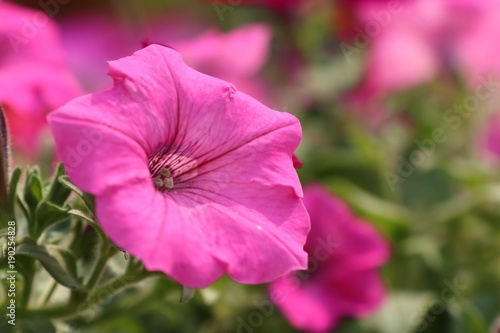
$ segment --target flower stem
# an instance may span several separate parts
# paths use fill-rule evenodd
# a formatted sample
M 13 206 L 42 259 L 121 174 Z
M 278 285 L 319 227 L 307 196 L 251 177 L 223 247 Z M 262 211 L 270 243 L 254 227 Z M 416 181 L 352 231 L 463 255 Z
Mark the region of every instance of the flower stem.
M 47 304 L 52 296 L 54 292 L 58 285 L 58 283 L 54 280 L 52 283 L 50 288 L 48 290 L 47 288 L 47 293 L 44 294 L 42 298 L 42 304 Z
M 101 278 L 106 266 L 107 261 L 118 251 L 116 247 L 112 245 L 104 239 L 100 239 L 100 247 L 99 245 L 100 250 L 98 258 L 93 267 L 91 272 L 92 272 L 88 281 L 86 284 L 85 288 L 88 294 L 91 294 L 92 292 L 98 284 Z
M 28 305 L 31 293 L 33 281 L 33 277 L 34 273 L 33 266 L 34 263 L 32 259 L 28 259 L 29 264 L 28 262 L 27 268 L 28 267 L 23 273 L 24 279 L 24 283 L 21 301 L 21 307 L 26 308 L 28 307 Z
M 105 253 L 101 253 L 100 257 L 98 259 L 95 263 L 91 274 L 89 279 L 85 287 L 90 294 L 98 283 L 104 271 L 107 262 L 110 257 Z
M 97 304 L 112 296 L 121 290 L 150 276 L 158 274 L 154 272 L 141 271 L 133 275 L 126 274 L 118 278 L 113 281 L 98 288 L 86 298 L 84 302 L 76 303 L 64 304 L 47 308 L 41 308 L 23 311 L 23 316 L 33 316 L 37 315 L 49 318 L 69 318 L 77 315 L 82 311 L 93 305 Z

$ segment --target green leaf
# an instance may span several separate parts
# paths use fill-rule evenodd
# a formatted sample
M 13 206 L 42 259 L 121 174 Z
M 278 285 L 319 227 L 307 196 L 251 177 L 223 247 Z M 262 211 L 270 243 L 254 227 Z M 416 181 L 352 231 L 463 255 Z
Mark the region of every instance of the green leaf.
M 15 333 L 56 333 L 56 330 L 53 324 L 48 319 L 41 317 L 32 317 L 28 318 L 23 318 L 18 321 Z
M 21 244 L 17 250 L 17 255 L 27 256 L 38 260 L 47 271 L 56 281 L 62 285 L 71 289 L 81 289 L 82 287 L 76 277 L 76 264 L 71 254 L 67 251 L 61 248 L 55 246 L 30 244 Z
M 16 201 L 18 206 L 21 210 L 26 218 L 26 220 L 31 221 L 32 215 L 28 210 L 28 209 L 25 202 L 22 200 L 21 196 L 16 196 Z
M 22 173 L 22 171 L 20 168 L 16 168 L 13 172 L 9 183 L 9 201 L 12 208 L 14 205 L 17 190 L 17 186 Z
M 68 211 L 69 208 L 60 207 L 50 202 L 43 200 L 38 206 L 35 213 L 36 219 L 39 224 L 39 228 L 42 230 L 46 228 L 52 224 L 65 219 L 69 218 Z
M 16 168 L 12 174 L 9 184 L 8 193 L 8 205 L 4 206 L 0 205 L 0 228 L 5 227 L 8 220 L 14 220 L 14 207 L 16 200 L 16 195 L 17 185 L 20 178 L 22 172 L 20 168 Z
M 350 182 L 344 179 L 339 179 L 335 178 L 327 181 L 328 187 L 345 200 L 358 212 L 375 223 L 386 234 L 393 234 L 399 230 L 407 227 L 412 219 L 412 215 L 406 208 L 389 201 L 384 200 L 367 192 Z
M 16 326 L 13 325 L 8 323 L 9 319 L 10 320 L 12 319 L 10 318 L 5 315 L 0 315 L 0 332 L 5 333 L 13 333 Z M 2 310 L 4 310 L 3 308 Z M 17 324 L 17 321 L 16 322 Z
M 454 197 L 459 190 L 459 186 L 451 176 L 441 169 L 422 170 L 416 169 L 410 176 L 406 177 L 404 182 L 401 185 L 401 190 L 403 201 L 405 205 L 415 210 L 427 212 L 432 208 L 442 203 L 446 203 Z
M 488 328 L 483 315 L 474 305 L 470 304 L 464 304 L 462 307 L 463 321 L 469 332 L 488 332 Z
M 85 193 L 70 181 L 68 177 L 64 175 L 59 177 L 58 180 L 61 184 L 81 197 L 89 209 L 93 212 L 95 212 L 95 204 L 94 197 L 91 195 Z
M 46 199 L 51 202 L 62 207 L 70 195 L 72 190 L 62 184 L 59 180 L 60 177 L 65 176 L 65 171 L 63 166 L 60 162 L 55 170 L 49 186 L 48 193 Z
M 40 177 L 40 173 L 38 167 L 35 167 L 28 171 L 28 175 L 26 181 L 24 193 L 24 199 L 27 204 L 30 211 L 34 212 L 38 204 L 42 199 L 43 195 L 42 188 L 42 183 Z
M 88 216 L 81 211 L 76 209 L 69 209 L 68 214 L 72 215 L 81 219 L 88 223 L 91 227 L 95 229 L 102 241 L 106 244 L 108 243 L 108 239 L 106 235 L 103 231 L 99 224 L 92 218 Z

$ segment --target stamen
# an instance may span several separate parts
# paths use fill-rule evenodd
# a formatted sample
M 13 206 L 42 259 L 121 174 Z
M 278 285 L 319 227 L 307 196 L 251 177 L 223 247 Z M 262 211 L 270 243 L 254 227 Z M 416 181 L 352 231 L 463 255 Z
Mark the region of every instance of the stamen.
M 168 177 L 170 177 L 171 174 L 169 170 L 165 168 L 162 168 L 160 172 L 163 176 Z
M 174 185 L 173 178 L 169 178 L 171 177 L 165 179 L 165 186 L 170 189 L 174 187 Z
M 168 190 L 173 188 L 174 186 L 174 181 L 172 177 L 169 176 L 171 176 L 171 172 L 167 169 L 163 167 L 160 171 L 158 175 L 159 176 L 154 177 L 153 180 L 155 187 L 159 190 L 163 192 L 168 191 Z
M 159 178 L 154 178 L 153 180 L 156 188 L 161 188 L 163 185 L 163 180 Z
M 186 179 L 189 180 L 195 176 L 197 172 L 197 161 L 183 154 L 180 154 L 180 151 L 168 152 L 172 147 L 163 147 L 150 156 L 148 162 L 148 166 L 155 188 L 159 191 L 164 193 L 172 191 L 178 191 L 187 187 Z

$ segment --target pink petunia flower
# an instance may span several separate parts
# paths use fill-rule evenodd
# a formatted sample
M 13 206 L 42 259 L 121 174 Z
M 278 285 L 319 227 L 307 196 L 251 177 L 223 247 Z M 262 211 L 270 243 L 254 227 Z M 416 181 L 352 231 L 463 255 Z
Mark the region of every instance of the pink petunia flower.
M 381 303 L 385 294 L 383 284 L 377 271 L 378 267 L 389 259 L 389 246 L 372 226 L 356 218 L 342 201 L 328 194 L 324 188 L 318 185 L 310 185 L 305 189 L 304 201 L 311 218 L 311 229 L 305 248 L 309 255 L 309 270 L 296 272 L 280 278 L 270 284 L 269 291 L 271 298 L 291 324 L 297 328 L 310 332 L 327 332 L 338 324 L 340 319 L 345 316 L 365 316 L 374 311 Z
M 309 218 L 302 201 L 302 190 L 292 162 L 292 155 L 301 138 L 301 129 L 298 120 L 289 114 L 271 110 L 224 81 L 199 73 L 184 64 L 179 53 L 166 47 L 151 45 L 127 57 L 110 63 L 110 74 L 114 81 L 113 89 L 76 99 L 49 115 L 49 122 L 58 150 L 70 178 L 75 184 L 96 197 L 96 215 L 104 230 L 117 245 L 142 260 L 147 269 L 161 271 L 188 287 L 206 287 L 225 273 L 241 283 L 260 283 L 274 279 L 288 272 L 307 267 L 307 256 L 303 248 L 309 228 Z
M 270 89 L 258 75 L 268 59 L 271 39 L 271 29 L 263 24 L 250 24 L 233 30 L 228 33 L 223 33 L 216 30 L 210 30 L 194 38 L 175 41 L 168 44 L 182 54 L 187 65 L 203 73 L 222 79 L 235 85 L 237 89 L 257 99 L 265 104 L 269 103 L 271 99 L 268 92 Z
M 54 24 L 45 13 L 21 7 L 1 0 L 0 5 L 0 102 L 4 107 L 14 146 L 32 156 L 36 154 L 38 146 L 37 142 L 41 133 L 46 126 L 45 116 L 50 111 L 80 94 L 77 83 L 67 70 L 58 37 L 58 32 Z
M 484 75 L 500 76 L 500 67 L 497 60 L 500 49 L 497 44 L 491 42 L 500 32 L 500 2 L 490 0 L 439 0 L 433 1 L 423 0 L 391 2 L 366 0 L 355 2 L 357 16 L 360 20 L 355 37 L 349 48 L 344 44 L 344 53 L 347 58 L 362 51 L 367 51 L 366 64 L 366 72 L 360 85 L 353 92 L 352 98 L 366 105 L 385 98 L 388 94 L 405 90 L 421 84 L 429 82 L 449 73 L 459 73 L 473 89 Z
M 106 76 L 102 74 L 106 72 L 108 66 L 107 61 L 120 58 L 128 55 L 141 48 L 140 41 L 142 37 L 137 30 L 127 25 L 120 21 L 96 12 L 84 13 L 67 17 L 58 22 L 61 30 L 62 45 L 67 56 L 70 67 L 77 77 L 86 91 L 91 92 L 106 89 L 112 86 L 112 81 Z
M 167 45 L 181 53 L 186 64 L 196 70 L 234 84 L 238 90 L 250 95 L 268 106 L 272 104 L 270 88 L 259 75 L 268 58 L 272 34 L 271 29 L 264 24 L 251 24 L 240 27 L 228 32 L 222 32 L 214 28 L 207 29 L 185 14 L 162 16 L 147 23 L 144 29 L 138 29 L 111 18 L 93 13 L 71 17 L 61 22 L 63 40 L 63 44 L 73 70 L 90 92 L 108 88 L 111 84 L 111 80 L 102 74 L 107 66 L 107 61 L 123 57 L 141 48 L 141 42 Z
M 490 163 L 496 165 L 500 162 L 500 113 L 496 112 L 491 113 L 493 114 L 487 116 L 484 122 L 483 127 L 479 132 L 478 139 L 478 152 L 481 158 Z
M 65 17 L 58 21 L 61 32 L 63 48 L 68 57 L 70 67 L 84 87 L 88 92 L 92 92 L 107 89 L 112 86 L 112 80 L 104 74 L 108 67 L 108 61 L 121 58 L 131 54 L 143 47 L 142 43 L 145 39 L 170 45 L 173 41 L 182 40 L 189 38 L 203 30 L 203 22 L 201 18 L 182 12 L 178 12 L 166 14 L 162 13 L 158 18 L 145 20 L 139 24 L 133 24 L 125 20 L 121 20 L 114 16 L 95 11 L 81 12 Z

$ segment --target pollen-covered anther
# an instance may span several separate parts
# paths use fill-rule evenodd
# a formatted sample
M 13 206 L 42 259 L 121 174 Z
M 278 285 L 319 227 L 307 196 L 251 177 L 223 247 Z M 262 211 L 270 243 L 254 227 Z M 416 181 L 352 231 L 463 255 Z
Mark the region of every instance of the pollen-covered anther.
M 170 177 L 171 174 L 169 170 L 165 168 L 162 168 L 160 171 L 161 174 L 166 177 Z
M 163 167 L 160 171 L 159 175 L 153 178 L 153 181 L 156 188 L 160 191 L 165 192 L 173 188 L 174 186 L 174 181 L 169 170 Z

